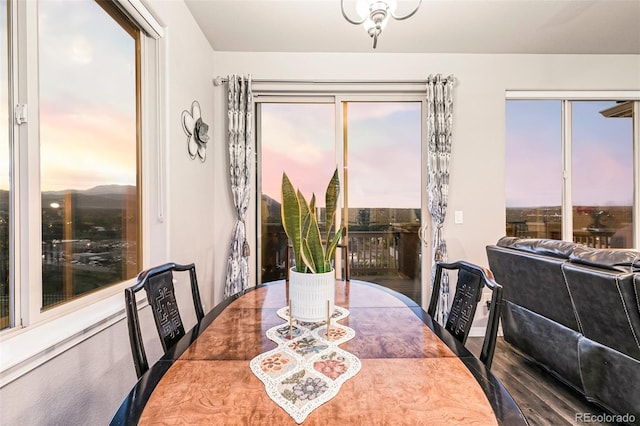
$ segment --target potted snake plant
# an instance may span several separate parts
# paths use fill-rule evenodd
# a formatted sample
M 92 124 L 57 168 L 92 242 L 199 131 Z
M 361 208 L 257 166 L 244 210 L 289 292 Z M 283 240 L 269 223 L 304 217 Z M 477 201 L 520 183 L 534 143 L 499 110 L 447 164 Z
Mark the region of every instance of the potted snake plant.
M 335 276 L 333 266 L 333 260 L 336 248 L 342 235 L 342 226 L 338 226 L 335 220 L 340 185 L 337 168 L 327 187 L 325 195 L 326 233 L 322 235 L 318 223 L 315 194 L 307 201 L 302 193 L 294 187 L 287 175 L 283 172 L 282 183 L 282 203 L 281 214 L 283 227 L 293 248 L 295 264 L 289 272 L 289 289 L 291 313 L 294 318 L 304 321 L 319 321 L 327 318 L 328 311 L 333 313 L 335 296 Z M 335 226 L 335 232 L 331 231 Z

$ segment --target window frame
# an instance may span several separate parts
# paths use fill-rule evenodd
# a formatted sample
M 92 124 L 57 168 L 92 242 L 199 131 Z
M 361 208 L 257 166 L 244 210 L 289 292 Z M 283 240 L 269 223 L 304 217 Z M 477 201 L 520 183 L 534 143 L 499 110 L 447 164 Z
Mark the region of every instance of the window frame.
M 13 297 L 13 308 L 9 327 L 0 331 L 0 388 L 54 357 L 123 319 L 125 315 L 122 294 L 125 287 L 132 285 L 134 278 L 102 288 L 54 307 L 42 310 L 41 219 L 39 142 L 29 144 L 28 140 L 39 141 L 37 43 L 38 3 L 8 0 L 9 16 L 10 101 L 13 105 L 28 104 L 26 124 L 16 125 L 13 108 L 9 110 L 10 129 L 11 175 L 10 280 Z M 135 43 L 138 57 L 137 134 L 137 175 L 139 222 L 138 227 L 139 269 L 150 263 L 151 259 L 165 257 L 167 232 L 165 221 L 165 181 L 159 177 L 166 168 L 166 157 L 168 125 L 162 118 L 168 113 L 166 77 L 168 73 L 167 52 L 168 42 L 163 29 L 138 0 L 112 0 L 113 5 L 125 14 L 132 24 L 140 29 L 139 42 Z
M 326 103 L 334 105 L 335 115 L 335 143 L 336 161 L 341 181 L 344 176 L 345 135 L 344 104 L 351 102 L 413 102 L 420 103 L 421 113 L 421 187 L 425 189 L 428 176 L 427 164 L 428 160 L 426 121 L 426 104 L 424 84 L 419 82 L 368 82 L 350 81 L 346 82 L 330 81 L 316 81 L 312 88 L 307 87 L 310 83 L 306 81 L 285 81 L 274 83 L 268 81 L 261 83 L 254 83 L 255 127 L 255 153 L 261 152 L 261 103 Z M 428 207 L 428 195 L 425 190 L 421 198 L 422 226 L 419 234 L 422 253 L 420 257 L 422 305 L 426 304 L 430 297 L 430 289 L 428 283 L 429 273 L 433 263 L 429 235 L 432 225 L 432 220 Z M 262 247 L 261 221 L 262 221 L 260 204 L 262 190 L 260 177 L 262 176 L 261 157 L 256 155 L 255 173 L 252 177 L 252 187 L 255 188 L 254 201 L 250 205 L 247 222 L 254 225 L 247 230 L 247 237 L 252 239 L 258 249 Z M 256 261 L 250 264 L 250 274 L 260 281 L 261 261 L 261 254 L 256 254 Z M 341 195 L 336 214 L 336 223 L 343 223 L 343 195 Z M 341 278 L 341 256 L 337 255 L 335 260 L 336 264 L 337 276 Z
M 598 101 L 609 100 L 633 102 L 632 131 L 634 182 L 632 205 L 633 231 L 633 249 L 640 250 L 640 91 L 541 91 L 507 90 L 505 96 L 505 103 L 511 100 L 553 100 L 561 102 L 562 114 L 562 128 L 561 132 L 563 177 L 562 192 L 562 241 L 573 241 L 572 163 L 572 101 Z
M 121 283 L 109 285 L 101 289 L 64 302 L 55 306 L 42 308 L 42 263 L 35 260 L 41 258 L 42 224 L 41 187 L 40 171 L 41 163 L 40 153 L 39 86 L 39 68 L 38 31 L 29 31 L 30 35 L 26 42 L 25 66 L 27 70 L 27 75 L 18 74 L 18 79 L 26 79 L 20 86 L 21 90 L 26 85 L 26 104 L 28 108 L 27 122 L 18 126 L 19 144 L 18 154 L 21 171 L 18 185 L 14 186 L 14 191 L 18 197 L 27 194 L 18 205 L 16 217 L 26 217 L 26 229 L 23 222 L 20 228 L 20 240 L 27 243 L 16 257 L 16 270 L 20 270 L 22 276 L 29 278 L 14 281 L 14 292 L 21 295 L 21 311 L 20 322 L 23 327 L 52 319 L 102 299 L 106 296 L 102 291 L 112 287 L 120 287 Z M 136 78 L 137 82 L 136 107 L 137 122 L 136 137 L 138 208 L 140 210 L 141 191 L 140 184 L 142 169 L 140 162 L 140 148 L 141 142 L 140 115 L 140 45 L 143 35 L 141 30 L 136 40 Z M 27 2 L 24 18 L 18 16 L 19 22 L 26 28 L 38 28 L 38 2 Z M 96 2 L 124 31 L 131 35 L 131 29 L 124 26 L 120 16 L 116 17 L 108 8 L 115 5 L 104 5 Z M 138 261 L 140 262 L 144 246 L 138 248 Z M 142 242 L 140 236 L 141 222 L 138 226 L 138 241 Z M 24 91 L 19 90 L 17 98 L 21 99 Z M 138 216 L 140 223 L 142 218 L 138 210 Z M 124 284 L 132 281 L 125 279 Z M 26 151 L 26 156 L 20 154 Z

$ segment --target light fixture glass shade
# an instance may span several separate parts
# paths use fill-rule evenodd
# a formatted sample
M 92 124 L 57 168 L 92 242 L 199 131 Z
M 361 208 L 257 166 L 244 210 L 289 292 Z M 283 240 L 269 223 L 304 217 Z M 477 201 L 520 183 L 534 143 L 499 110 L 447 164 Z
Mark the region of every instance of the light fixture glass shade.
M 419 0 L 413 11 L 403 16 L 396 16 L 397 0 L 356 0 L 355 8 L 360 19 L 355 20 L 349 17 L 345 11 L 344 6 L 344 0 L 341 0 L 341 9 L 343 17 L 352 24 L 357 25 L 362 25 L 366 31 L 373 39 L 373 47 L 375 50 L 377 43 L 377 39 L 380 35 L 391 17 L 397 20 L 403 20 L 415 15 L 423 0 Z

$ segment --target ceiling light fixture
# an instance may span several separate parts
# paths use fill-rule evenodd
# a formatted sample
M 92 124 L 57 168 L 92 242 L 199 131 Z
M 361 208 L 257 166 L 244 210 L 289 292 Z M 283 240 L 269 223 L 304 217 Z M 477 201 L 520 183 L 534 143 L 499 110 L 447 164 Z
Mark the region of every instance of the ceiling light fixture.
M 411 12 L 404 16 L 396 16 L 395 13 L 397 6 L 397 0 L 356 0 L 356 11 L 361 19 L 359 20 L 352 20 L 346 13 L 344 7 L 344 0 L 341 0 L 341 10 L 344 17 L 349 23 L 356 25 L 362 25 L 367 32 L 373 39 L 373 48 L 375 49 L 377 45 L 377 40 L 388 21 L 390 16 L 396 20 L 404 20 L 414 15 L 418 10 L 423 0 L 418 0 L 418 4 Z

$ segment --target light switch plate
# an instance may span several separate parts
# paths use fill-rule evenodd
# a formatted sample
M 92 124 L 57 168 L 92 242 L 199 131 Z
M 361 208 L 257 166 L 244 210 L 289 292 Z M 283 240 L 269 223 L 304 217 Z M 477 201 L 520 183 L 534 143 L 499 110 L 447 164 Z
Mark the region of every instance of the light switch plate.
M 464 219 L 463 218 L 463 211 L 455 211 L 454 214 L 454 220 L 455 224 L 462 224 Z

